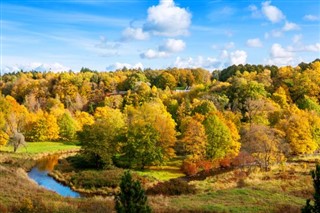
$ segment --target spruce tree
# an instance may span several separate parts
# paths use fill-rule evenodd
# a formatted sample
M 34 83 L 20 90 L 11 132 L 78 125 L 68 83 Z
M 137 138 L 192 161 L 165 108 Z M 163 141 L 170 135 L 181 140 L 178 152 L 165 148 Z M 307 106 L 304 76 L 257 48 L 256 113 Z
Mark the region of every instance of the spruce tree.
M 121 191 L 115 196 L 115 203 L 116 203 L 115 207 L 117 212 L 120 213 L 149 213 L 151 212 L 151 208 L 147 205 L 147 198 L 145 194 L 145 191 L 143 190 L 139 181 L 134 181 L 131 176 L 130 171 L 126 171 L 121 179 L 120 188 Z

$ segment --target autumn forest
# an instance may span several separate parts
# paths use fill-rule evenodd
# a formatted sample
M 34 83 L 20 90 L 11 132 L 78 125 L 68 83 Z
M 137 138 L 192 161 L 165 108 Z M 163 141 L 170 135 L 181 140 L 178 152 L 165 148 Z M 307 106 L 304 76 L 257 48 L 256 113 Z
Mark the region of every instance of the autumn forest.
M 137 172 L 132 175 L 141 182 L 151 200 L 151 206 L 154 210 L 174 212 L 180 210 L 168 203 L 167 210 L 152 197 L 165 193 L 166 185 L 156 185 L 169 180 L 154 182 L 150 185 L 146 184 L 148 177 L 143 173 L 158 168 L 175 167 L 186 180 L 195 181 L 194 177 L 211 178 L 218 177 L 216 172 L 243 171 L 236 174 L 234 183 L 252 190 L 246 183 L 247 179 L 239 177 L 249 170 L 259 169 L 259 173 L 268 174 L 278 168 L 282 171 L 286 164 L 316 154 L 320 147 L 320 62 L 318 58 L 310 63 L 301 63 L 295 67 L 289 66 L 241 65 L 233 65 L 221 70 L 210 71 L 200 68 L 194 69 L 170 68 L 158 70 L 146 69 L 120 69 L 113 72 L 99 72 L 83 67 L 80 72 L 49 72 L 23 71 L 3 74 L 0 81 L 0 148 L 2 154 L 9 154 L 16 160 L 0 159 L 4 162 L 19 162 L 14 152 L 21 153 L 32 144 L 51 142 L 73 144 L 80 148 L 75 156 L 59 161 L 58 170 L 65 179 L 66 185 L 72 185 L 76 188 L 96 188 L 107 187 L 116 189 L 119 184 L 122 171 L 129 169 Z M 293 213 L 298 211 L 306 198 L 312 198 L 312 192 L 292 198 L 297 200 L 287 202 Z M 114 184 L 90 183 L 88 181 L 105 175 L 109 170 L 118 182 Z M 75 204 L 74 212 L 90 212 L 89 204 L 101 201 L 91 201 L 84 204 Z M 186 187 L 191 194 L 202 190 L 204 185 L 188 183 Z M 13 198 L 0 206 L 10 212 Z M 273 207 L 275 212 L 288 207 L 281 204 Z M 34 209 L 46 206 L 46 201 L 40 207 L 31 200 Z M 308 171 L 309 167 L 305 166 L 305 178 L 309 178 Z M 25 140 L 15 140 L 16 135 L 20 135 Z M 214 207 L 214 211 L 221 212 L 223 208 Z M 281 180 L 269 175 L 272 181 Z M 217 183 L 224 178 L 220 178 L 210 184 Z M 293 196 L 294 192 L 282 191 Z M 21 204 L 20 208 L 26 208 L 27 204 Z M 84 175 L 78 177 L 73 171 Z M 86 183 L 83 179 L 86 174 L 88 178 Z M 201 211 L 212 211 L 203 207 Z M 224 209 L 227 213 L 233 209 Z

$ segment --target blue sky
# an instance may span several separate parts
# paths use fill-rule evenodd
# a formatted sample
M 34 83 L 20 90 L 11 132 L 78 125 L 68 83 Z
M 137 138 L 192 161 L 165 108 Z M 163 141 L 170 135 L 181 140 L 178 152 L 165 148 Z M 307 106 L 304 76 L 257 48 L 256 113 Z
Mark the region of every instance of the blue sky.
M 79 71 L 82 66 L 101 71 L 112 70 L 125 66 L 129 68 L 133 67 L 152 68 L 157 69 L 171 67 L 202 67 L 211 71 L 215 69 L 221 69 L 232 64 L 257 64 L 296 65 L 302 61 L 309 62 L 320 57 L 320 0 L 308 0 L 302 1 L 294 0 L 268 1 L 244 0 L 105 0 L 1 0 L 1 45 L 2 57 L 1 68 L 3 72 L 31 69 L 41 71 L 47 70 L 58 71 L 68 70 Z

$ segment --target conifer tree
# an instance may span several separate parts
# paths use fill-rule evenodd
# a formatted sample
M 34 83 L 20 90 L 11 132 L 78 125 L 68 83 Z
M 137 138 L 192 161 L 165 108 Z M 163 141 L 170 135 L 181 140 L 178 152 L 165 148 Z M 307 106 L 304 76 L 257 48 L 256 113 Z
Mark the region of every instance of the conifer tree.
M 151 208 L 147 205 L 147 196 L 145 195 L 145 191 L 143 190 L 139 181 L 134 181 L 132 178 L 130 171 L 126 171 L 123 176 L 120 185 L 120 193 L 115 196 L 115 203 L 116 203 L 115 207 L 117 212 L 120 213 L 149 213 L 151 212 Z
M 313 196 L 314 201 L 314 205 L 313 206 L 310 204 L 310 200 L 309 198 L 306 202 L 306 206 L 302 209 L 302 213 L 320 213 L 320 165 L 318 165 L 320 164 L 316 165 L 316 170 L 311 171 L 311 176 L 312 176 L 314 188 L 315 192 Z

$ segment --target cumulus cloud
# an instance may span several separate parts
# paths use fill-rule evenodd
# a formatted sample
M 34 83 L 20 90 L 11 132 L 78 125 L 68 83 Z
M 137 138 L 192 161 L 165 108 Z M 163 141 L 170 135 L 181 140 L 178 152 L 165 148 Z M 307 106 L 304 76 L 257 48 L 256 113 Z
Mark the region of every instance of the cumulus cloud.
M 179 52 L 184 50 L 186 46 L 185 42 L 183 40 L 175 39 L 167 39 L 165 43 L 166 44 L 164 44 L 160 46 L 159 47 L 159 51 L 172 52 L 172 53 L 175 52 Z
M 259 38 L 256 38 L 252 39 L 248 39 L 246 43 L 248 45 L 246 46 L 258 48 L 263 46 L 261 40 Z
M 242 64 L 246 64 L 247 54 L 245 51 L 241 50 L 236 50 L 235 52 L 231 52 L 230 55 L 230 63 L 233 64 L 237 65 Z
M 128 41 L 126 40 L 147 40 L 149 38 L 149 34 L 148 32 L 144 32 L 142 28 L 138 28 L 128 27 L 122 33 L 122 40 Z
M 149 49 L 145 52 L 140 54 L 140 57 L 144 59 L 152 59 L 161 58 L 168 57 L 168 53 L 163 51 L 158 51 L 151 49 Z
M 127 63 L 123 63 L 117 62 L 113 64 L 106 67 L 106 70 L 111 71 L 120 70 L 118 69 L 123 69 L 125 67 L 129 69 L 143 69 L 143 64 L 139 62 L 140 63 L 132 64 L 134 65 Z
M 63 65 L 59 63 L 55 63 L 49 64 L 45 63 L 33 62 L 34 63 L 24 64 L 18 64 L 7 66 L 4 67 L 3 71 L 4 73 L 17 72 L 22 70 L 25 71 L 30 71 L 47 72 L 51 71 L 52 72 L 61 72 L 70 70 L 72 68 Z
M 298 30 L 301 28 L 296 24 L 295 23 L 286 21 L 284 27 L 282 29 L 283 31 L 287 31 Z
M 186 46 L 185 42 L 183 40 L 175 39 L 167 39 L 164 44 L 160 45 L 158 48 L 158 50 L 149 49 L 145 52 L 141 54 L 140 55 L 141 58 L 151 59 L 168 57 L 169 56 L 173 53 L 180 52 L 184 50 Z
M 148 15 L 147 20 L 143 27 L 143 31 L 149 32 L 155 35 L 165 36 L 169 36 L 174 37 L 172 36 L 188 35 L 189 29 L 191 22 L 191 14 L 186 9 L 178 7 L 175 5 L 173 0 L 160 0 L 159 5 L 150 7 L 148 10 Z
M 191 57 L 185 58 L 177 57 L 173 65 L 174 67 L 183 68 L 203 68 L 211 70 L 213 69 L 217 69 L 220 65 L 221 63 L 218 59 L 210 57 L 205 58 L 202 56 L 198 56 L 197 58 L 193 58 Z
M 270 52 L 270 58 L 268 61 L 269 64 L 273 64 L 281 66 L 282 65 L 288 65 L 293 63 L 294 59 L 294 53 L 281 46 L 280 44 L 276 43 L 272 45 Z
M 281 10 L 276 7 L 272 5 L 271 6 L 271 1 L 267 1 L 262 3 L 262 12 L 267 19 L 273 23 L 276 23 L 281 21 L 281 20 L 285 19 L 285 17 Z
M 315 15 L 307 14 L 309 15 L 305 15 L 304 18 L 303 16 L 304 20 L 311 21 L 316 21 L 320 20 L 320 17 Z

